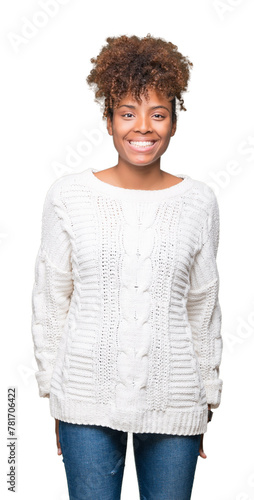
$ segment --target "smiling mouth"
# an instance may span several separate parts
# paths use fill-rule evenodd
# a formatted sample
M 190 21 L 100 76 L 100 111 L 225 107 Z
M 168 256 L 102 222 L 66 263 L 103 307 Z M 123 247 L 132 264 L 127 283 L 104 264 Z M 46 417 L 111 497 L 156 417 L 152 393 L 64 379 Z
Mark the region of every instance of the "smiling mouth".
M 157 141 L 127 141 L 132 145 L 144 147 L 151 146 Z
M 152 149 L 156 143 L 157 141 L 155 140 L 153 141 L 127 141 L 132 149 L 136 151 L 148 151 Z

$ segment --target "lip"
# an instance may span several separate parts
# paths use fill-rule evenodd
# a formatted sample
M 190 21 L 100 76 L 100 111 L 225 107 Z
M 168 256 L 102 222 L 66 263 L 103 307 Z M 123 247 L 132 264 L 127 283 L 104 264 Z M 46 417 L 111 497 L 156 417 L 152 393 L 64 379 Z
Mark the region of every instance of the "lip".
M 130 144 L 130 140 L 127 140 L 128 145 L 131 150 L 138 152 L 148 152 L 154 149 L 155 146 L 157 142 L 157 140 L 155 140 L 153 145 L 151 146 L 138 146 Z M 142 140 L 145 142 L 147 142 L 144 139 Z M 138 139 L 135 139 L 135 141 L 138 141 Z M 147 141 L 148 143 L 148 140 Z

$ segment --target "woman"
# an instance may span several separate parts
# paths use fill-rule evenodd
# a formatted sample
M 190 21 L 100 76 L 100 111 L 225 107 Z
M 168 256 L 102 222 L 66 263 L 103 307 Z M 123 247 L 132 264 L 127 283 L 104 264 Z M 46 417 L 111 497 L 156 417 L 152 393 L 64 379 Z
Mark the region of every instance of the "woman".
M 128 432 L 133 433 L 134 454 L 141 500 L 190 500 L 198 455 L 206 459 L 203 447 L 203 437 L 212 414 L 211 409 L 219 407 L 223 381 L 218 377 L 222 351 L 221 312 L 218 296 L 219 278 L 216 260 L 219 238 L 219 208 L 214 192 L 208 185 L 185 174 L 175 176 L 160 169 L 160 160 L 176 130 L 176 98 L 185 111 L 182 94 L 187 88 L 192 63 L 172 43 L 148 35 L 143 38 L 122 36 L 109 38 L 96 59 L 90 59 L 94 66 L 86 81 L 94 88 L 96 101 L 105 103 L 103 115 L 118 154 L 118 162 L 115 166 L 97 171 L 90 168 L 78 173 L 66 175 L 55 181 L 48 190 L 43 209 L 41 245 L 36 259 L 32 328 L 36 359 L 40 370 L 35 373 L 41 397 L 49 397 L 51 414 L 54 418 L 58 453 L 63 454 L 70 499 L 120 499 Z

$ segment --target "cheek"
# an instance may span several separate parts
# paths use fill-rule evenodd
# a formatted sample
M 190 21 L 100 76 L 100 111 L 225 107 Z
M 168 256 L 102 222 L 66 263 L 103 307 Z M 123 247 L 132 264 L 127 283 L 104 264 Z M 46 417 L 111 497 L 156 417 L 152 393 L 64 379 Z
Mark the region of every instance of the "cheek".
M 158 124 L 157 131 L 161 136 L 162 137 L 166 140 L 171 136 L 172 125 L 169 123 L 161 122 L 161 124 Z
M 165 146 L 167 147 L 171 139 L 171 128 L 163 131 L 165 132 L 163 133 L 161 133 L 161 137 L 163 137 L 163 141 Z
M 114 144 L 118 146 L 118 148 L 123 148 L 124 144 L 125 145 L 129 132 L 129 128 L 127 129 L 126 127 L 122 127 L 116 130 L 115 128 L 113 135 Z
M 130 124 L 127 122 L 115 120 L 114 124 L 113 124 L 114 126 L 113 130 L 116 137 L 120 139 L 125 137 L 129 131 L 130 129 Z
M 169 142 L 171 137 L 171 131 L 172 130 L 168 131 L 165 133 L 165 137 L 164 137 L 166 142 Z

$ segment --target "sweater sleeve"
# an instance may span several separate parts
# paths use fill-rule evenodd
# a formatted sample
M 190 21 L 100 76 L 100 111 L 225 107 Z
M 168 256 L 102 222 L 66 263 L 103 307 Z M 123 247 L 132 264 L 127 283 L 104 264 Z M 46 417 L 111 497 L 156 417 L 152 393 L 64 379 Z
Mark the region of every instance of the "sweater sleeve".
M 35 358 L 37 363 L 38 369 L 35 375 L 38 384 L 40 397 L 50 397 L 50 383 L 59 344 L 68 312 L 73 288 L 70 239 L 66 227 L 64 208 L 54 183 L 47 192 L 43 208 L 41 238 L 40 246 L 36 258 L 34 272 L 35 276 L 32 294 L 32 334 Z
M 217 199 L 212 189 L 210 192 L 211 197 L 208 208 L 208 215 L 203 230 L 202 239 L 202 243 L 194 259 L 190 274 L 190 286 L 187 303 L 188 316 L 191 327 L 195 351 L 197 355 L 206 392 L 207 402 L 213 408 L 217 408 L 220 404 L 223 381 L 219 378 L 219 374 L 223 345 L 221 330 L 222 315 L 219 300 L 219 277 L 216 260 L 219 241 L 219 209 Z

